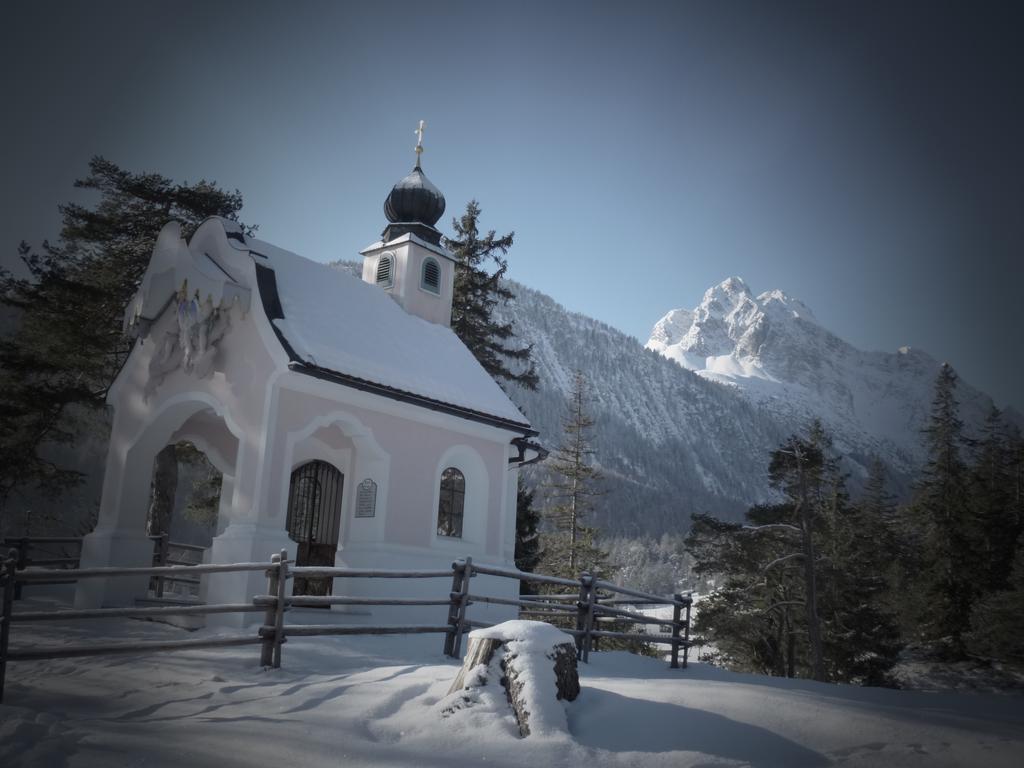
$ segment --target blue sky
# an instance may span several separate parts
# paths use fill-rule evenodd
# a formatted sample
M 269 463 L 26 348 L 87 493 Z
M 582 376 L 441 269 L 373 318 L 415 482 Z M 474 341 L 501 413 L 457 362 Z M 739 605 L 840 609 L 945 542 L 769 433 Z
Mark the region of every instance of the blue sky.
M 696 305 L 705 289 L 730 275 L 741 275 L 755 292 L 779 288 L 809 304 L 823 325 L 862 348 L 889 350 L 905 345 L 922 347 L 1005 404 L 1024 410 L 1024 323 L 1019 312 L 1024 226 L 1024 66 L 1022 14 L 1009 7 L 924 3 L 392 3 L 377 8 L 364 3 L 13 3 L 0 35 L 5 101 L 0 188 L 0 250 L 7 265 L 20 239 L 37 242 L 57 232 L 57 203 L 69 199 L 92 154 L 102 154 L 123 166 L 192 181 L 204 177 L 244 193 L 244 221 L 258 224 L 260 237 L 317 260 L 353 258 L 384 226 L 382 203 L 390 187 L 413 165 L 416 122 L 427 120 L 423 169 L 448 199 L 442 230 L 472 197 L 481 201 L 484 227 L 516 232 L 510 276 L 645 341 L 653 323 L 672 307 Z

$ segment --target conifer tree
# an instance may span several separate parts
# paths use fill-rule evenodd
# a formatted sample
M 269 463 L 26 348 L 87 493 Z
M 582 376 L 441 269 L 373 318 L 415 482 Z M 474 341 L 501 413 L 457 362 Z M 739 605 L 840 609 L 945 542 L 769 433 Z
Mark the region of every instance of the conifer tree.
M 540 536 L 538 530 L 541 517 L 539 511 L 533 507 L 535 493 L 533 489 L 528 488 L 521 475 L 517 486 L 516 531 L 514 558 L 516 566 L 520 571 L 533 572 L 541 559 Z M 533 584 L 523 581 L 519 586 L 522 594 L 532 594 Z
M 862 494 L 857 506 L 864 524 L 875 538 L 878 558 L 890 568 L 898 558 L 901 534 L 899 529 L 900 517 L 894 496 L 889 492 L 887 484 L 888 474 L 885 465 L 878 456 L 872 456 L 868 466 L 868 476 L 864 484 Z
M 769 474 L 772 485 L 784 495 L 783 502 L 752 506 L 744 524 L 727 523 L 704 515 L 695 515 L 686 545 L 699 575 L 720 577 L 719 588 L 702 602 L 695 626 L 721 654 L 720 660 L 734 668 L 783 676 L 805 674 L 819 680 L 832 679 L 883 685 L 900 648 L 896 623 L 885 601 L 889 583 L 881 575 L 883 556 L 874 548 L 878 538 L 886 539 L 879 514 L 849 504 L 844 478 L 822 425 L 814 423 L 805 435 L 789 437 L 771 456 Z
M 806 441 L 793 436 L 773 453 L 769 467 L 769 476 L 772 487 L 783 491 L 791 501 L 793 518 L 789 525 L 794 528 L 799 540 L 799 558 L 803 580 L 804 619 L 807 629 L 813 679 L 823 681 L 827 679 L 824 660 L 824 652 L 819 604 L 819 589 L 817 567 L 817 544 L 815 530 L 820 525 L 821 511 L 821 486 L 825 461 L 823 446 L 813 439 Z
M 685 544 L 694 559 L 694 573 L 715 580 L 717 588 L 701 602 L 693 629 L 717 651 L 711 659 L 736 670 L 791 677 L 806 666 L 805 624 L 802 611 L 804 605 L 800 558 L 792 521 L 793 509 L 789 503 L 754 506 L 747 512 L 745 524 L 720 521 L 708 515 L 695 515 Z
M 872 462 L 864 496 L 852 505 L 843 493 L 836 494 L 839 503 L 833 508 L 829 532 L 830 554 L 822 573 L 830 586 L 824 602 L 826 654 L 833 679 L 861 682 L 868 685 L 886 685 L 890 683 L 888 673 L 897 660 L 902 646 L 892 593 L 896 544 L 892 529 L 893 503 L 885 489 L 885 471 L 881 461 Z
M 451 327 L 488 373 L 497 379 L 514 382 L 529 389 L 537 388 L 537 375 L 531 358 L 532 346 L 516 346 L 514 324 L 501 322 L 494 317 L 495 306 L 513 298 L 513 293 L 500 282 L 508 270 L 506 255 L 513 243 L 514 232 L 497 238 L 494 229 L 481 236 L 478 225 L 481 209 L 476 200 L 469 202 L 462 217 L 453 220 L 454 238 L 445 238 L 444 243 L 456 259 Z M 495 272 L 488 272 L 487 265 L 493 261 Z
M 924 640 L 948 642 L 948 650 L 957 658 L 965 654 L 963 638 L 967 628 L 973 600 L 978 594 L 977 583 L 983 532 L 972 512 L 968 492 L 968 469 L 961 455 L 963 443 L 963 425 L 959 416 L 956 396 L 957 376 L 951 366 L 943 364 L 937 377 L 929 421 L 924 431 L 927 458 L 914 500 L 914 515 L 922 533 L 919 586 L 926 598 L 923 626 Z
M 1000 411 L 994 405 L 987 415 L 981 437 L 975 444 L 975 460 L 970 472 L 970 492 L 971 510 L 981 528 L 983 539 L 979 577 L 982 589 L 987 592 L 1007 588 L 1014 556 L 1014 545 L 1020 532 L 1013 504 L 1013 451 L 1009 436 Z
M 971 618 L 972 629 L 968 638 L 971 652 L 992 659 L 1024 664 L 1024 566 L 1024 535 L 1016 541 L 1014 558 L 1007 584 L 981 599 L 976 606 Z
M 132 347 L 122 334 L 122 314 L 142 275 L 159 231 L 168 220 L 180 220 L 186 237 L 210 215 L 236 220 L 243 201 L 239 192 L 224 192 L 212 182 L 177 183 L 157 174 L 134 174 L 99 156 L 90 160 L 88 176 L 74 185 L 99 195 L 94 206 L 72 203 L 59 206 L 63 224 L 57 244 L 46 242 L 37 250 L 22 242 L 18 252 L 30 274 L 21 279 L 8 272 L 0 273 L 0 303 L 16 317 L 16 326 L 0 343 L 0 515 L 6 510 L 12 491 L 28 487 L 57 492 L 77 482 L 78 473 L 59 467 L 45 457 L 46 445 L 73 443 L 81 427 L 82 415 L 103 406 L 107 390 Z
M 587 383 L 582 373 L 577 371 L 574 376 L 569 398 L 569 412 L 563 424 L 563 440 L 547 463 L 554 476 L 548 486 L 553 504 L 547 511 L 547 517 L 563 535 L 551 538 L 545 545 L 547 552 L 546 562 L 552 564 L 555 573 L 575 577 L 581 568 L 593 572 L 607 568 L 607 556 L 594 543 L 595 530 L 585 525 L 585 518 L 592 507 L 593 499 L 603 492 L 596 486 L 603 476 L 593 463 L 594 452 L 590 444 L 589 430 L 594 423 L 587 410 Z

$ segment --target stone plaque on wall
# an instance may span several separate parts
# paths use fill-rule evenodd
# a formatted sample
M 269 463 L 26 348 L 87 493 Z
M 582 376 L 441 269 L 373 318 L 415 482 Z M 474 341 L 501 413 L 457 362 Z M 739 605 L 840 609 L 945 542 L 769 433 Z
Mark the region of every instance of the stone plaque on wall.
M 356 518 L 367 518 L 375 516 L 375 510 L 377 487 L 376 483 L 371 479 L 367 478 L 358 485 L 355 514 Z

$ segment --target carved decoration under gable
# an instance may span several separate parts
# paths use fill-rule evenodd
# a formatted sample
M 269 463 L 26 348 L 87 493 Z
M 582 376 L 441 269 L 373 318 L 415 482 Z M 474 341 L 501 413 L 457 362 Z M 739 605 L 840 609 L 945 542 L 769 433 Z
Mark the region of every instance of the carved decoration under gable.
M 239 281 L 229 261 L 202 250 L 192 251 L 181 235 L 180 224 L 170 221 L 161 231 L 152 256 L 135 295 L 126 309 L 124 327 L 126 333 L 138 337 L 141 344 L 154 344 L 155 348 L 150 358 L 144 396 L 148 399 L 170 373 L 179 369 L 198 378 L 207 378 L 217 369 L 218 347 L 234 319 L 245 318 L 252 300 L 250 288 Z
M 176 322 L 157 338 L 150 339 L 158 346 L 151 357 L 148 369 L 149 377 L 145 393 L 147 399 L 171 372 L 179 369 L 200 379 L 209 377 L 217 370 L 216 361 L 219 345 L 231 325 L 232 314 L 242 315 L 238 300 L 226 298 L 215 305 L 211 294 L 202 299 L 197 289 L 189 296 L 189 287 L 186 279 L 175 296 L 173 307 Z

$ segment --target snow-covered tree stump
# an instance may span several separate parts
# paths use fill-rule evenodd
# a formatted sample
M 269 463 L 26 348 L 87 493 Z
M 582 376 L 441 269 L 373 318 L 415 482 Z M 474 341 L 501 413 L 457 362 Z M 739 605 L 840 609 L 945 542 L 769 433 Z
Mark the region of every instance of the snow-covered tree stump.
M 510 621 L 493 627 L 472 631 L 468 637 L 467 651 L 463 664 L 444 701 L 442 710 L 445 715 L 471 706 L 480 700 L 481 690 L 490 685 L 501 685 L 522 735 L 567 730 L 564 706 L 558 702 L 575 700 L 580 692 L 575 645 L 572 637 L 545 623 L 530 621 Z

